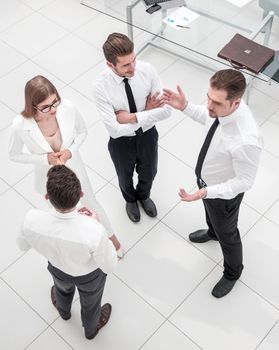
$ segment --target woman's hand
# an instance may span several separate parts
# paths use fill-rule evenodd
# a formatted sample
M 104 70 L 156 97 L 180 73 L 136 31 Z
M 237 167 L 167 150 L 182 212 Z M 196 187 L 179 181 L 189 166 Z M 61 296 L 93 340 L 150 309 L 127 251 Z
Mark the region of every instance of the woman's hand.
M 47 157 L 49 165 L 60 165 L 62 164 L 60 159 L 58 153 L 54 152 L 49 152 L 51 153 L 47 153 Z
M 72 158 L 72 152 L 71 154 L 70 150 L 66 149 L 56 153 L 57 154 L 59 158 L 61 163 L 59 164 L 66 164 L 67 161 L 71 158 Z

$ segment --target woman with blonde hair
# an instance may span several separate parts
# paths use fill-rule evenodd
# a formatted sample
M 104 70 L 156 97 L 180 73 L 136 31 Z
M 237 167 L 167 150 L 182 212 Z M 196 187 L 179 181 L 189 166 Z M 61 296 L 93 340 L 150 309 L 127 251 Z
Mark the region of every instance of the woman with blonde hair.
M 38 75 L 26 83 L 25 90 L 25 106 L 21 114 L 15 117 L 12 128 L 12 134 L 10 142 L 9 153 L 10 159 L 16 162 L 26 163 L 30 163 L 34 165 L 34 185 L 37 192 L 44 195 L 46 191 L 45 186 L 47 173 L 50 167 L 54 165 L 64 164 L 75 171 L 81 182 L 82 188 L 84 194 L 81 201 L 83 205 L 88 207 L 96 212 L 99 220 L 104 226 L 118 253 L 118 257 L 122 257 L 122 252 L 119 241 L 113 232 L 110 222 L 101 206 L 94 195 L 85 167 L 79 152 L 79 148 L 84 141 L 87 135 L 87 130 L 83 118 L 73 104 L 69 101 L 61 98 L 55 86 L 45 77 Z M 28 150 L 27 154 L 24 148 Z M 90 212 L 84 211 L 85 214 Z

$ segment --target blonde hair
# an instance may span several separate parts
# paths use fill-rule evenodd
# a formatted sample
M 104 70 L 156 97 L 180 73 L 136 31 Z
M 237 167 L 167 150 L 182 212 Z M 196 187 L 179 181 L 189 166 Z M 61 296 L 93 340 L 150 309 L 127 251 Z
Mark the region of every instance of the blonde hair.
M 46 78 L 40 75 L 33 78 L 26 83 L 25 88 L 25 105 L 24 109 L 21 113 L 24 117 L 28 118 L 32 118 L 36 115 L 37 111 L 35 107 L 42 102 L 47 99 L 50 95 L 55 94 L 59 100 L 61 99 L 55 86 Z

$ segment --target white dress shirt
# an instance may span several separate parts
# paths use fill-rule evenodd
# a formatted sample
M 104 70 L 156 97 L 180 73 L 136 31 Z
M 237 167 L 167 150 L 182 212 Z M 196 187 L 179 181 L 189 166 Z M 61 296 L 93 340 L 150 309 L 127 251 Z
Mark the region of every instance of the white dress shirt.
M 50 212 L 40 210 L 36 209 L 32 209 L 26 214 L 21 235 L 17 239 L 18 246 L 22 250 L 27 250 L 32 247 L 39 253 L 48 259 L 51 264 L 65 273 L 74 276 L 81 276 L 92 272 L 98 268 L 102 269 L 106 273 L 112 272 L 116 266 L 117 260 L 116 252 L 112 243 L 108 238 L 103 227 L 99 222 L 92 218 L 78 213 L 77 210 L 67 213 L 60 213 L 54 209 Z
M 250 110 L 242 99 L 240 106 L 231 114 L 227 116 L 218 118 L 220 123 L 216 130 L 205 157 L 201 172 L 201 176 L 207 185 L 207 194 L 206 198 L 211 198 L 232 199 L 237 195 L 250 189 L 254 182 L 259 163 L 262 141 L 258 126 Z M 214 120 L 209 115 L 206 106 L 197 106 L 189 102 L 184 112 L 194 120 L 206 125 L 206 135 Z
M 134 136 L 136 130 L 141 126 L 144 132 L 153 127 L 156 122 L 166 119 L 170 116 L 172 109 L 170 106 L 166 106 L 146 111 L 144 111 L 147 98 L 150 93 L 152 95 L 156 92 L 162 89 L 160 80 L 158 75 L 150 64 L 137 60 L 135 75 L 131 78 L 129 78 L 129 83 L 131 87 L 138 112 L 136 113 L 137 123 L 121 124 L 117 122 L 115 112 L 122 110 L 129 111 L 129 106 L 124 84 L 123 80 L 124 78 L 117 75 L 109 68 L 99 74 L 94 85 L 94 95 L 97 108 L 102 117 L 109 134 L 112 138 L 116 138 L 124 136 Z

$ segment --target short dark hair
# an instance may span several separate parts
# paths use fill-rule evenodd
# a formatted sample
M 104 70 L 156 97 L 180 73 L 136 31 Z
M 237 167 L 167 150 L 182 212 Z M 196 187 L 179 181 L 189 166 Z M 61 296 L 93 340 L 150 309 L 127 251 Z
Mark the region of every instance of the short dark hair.
M 224 69 L 226 70 L 221 70 L 216 72 L 211 78 L 210 81 L 210 87 L 219 90 L 225 90 L 227 93 L 227 100 L 233 101 L 234 100 L 240 97 L 240 99 L 243 95 L 245 91 L 246 87 L 246 81 L 244 75 L 240 72 L 236 70 L 232 69 Z
M 80 199 L 81 191 L 81 185 L 79 180 L 74 172 L 65 165 L 55 165 L 48 170 L 47 177 L 47 182 L 46 187 L 48 196 L 51 203 L 56 209 L 65 210 L 74 208 Z
M 125 35 L 121 33 L 115 33 L 117 32 L 113 33 L 108 36 L 106 41 L 103 45 L 103 52 L 106 59 L 106 60 L 114 65 L 116 65 L 118 60 L 116 59 L 119 57 L 126 56 L 134 52 L 134 45 L 132 41 Z

